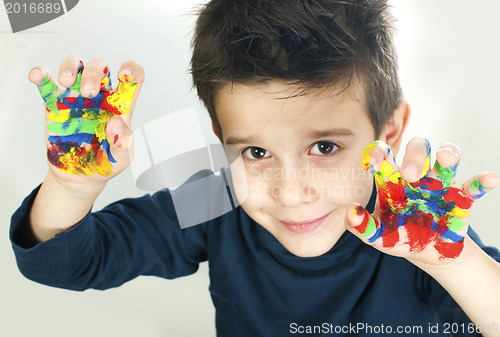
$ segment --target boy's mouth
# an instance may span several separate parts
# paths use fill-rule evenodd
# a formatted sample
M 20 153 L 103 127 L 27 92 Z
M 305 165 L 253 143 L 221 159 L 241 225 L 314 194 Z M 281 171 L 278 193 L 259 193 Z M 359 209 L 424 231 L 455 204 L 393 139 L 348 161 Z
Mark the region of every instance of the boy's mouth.
M 301 222 L 279 220 L 280 223 L 289 231 L 296 234 L 305 234 L 313 231 L 321 225 L 330 213 L 329 213 L 321 217 L 311 220 L 299 221 Z

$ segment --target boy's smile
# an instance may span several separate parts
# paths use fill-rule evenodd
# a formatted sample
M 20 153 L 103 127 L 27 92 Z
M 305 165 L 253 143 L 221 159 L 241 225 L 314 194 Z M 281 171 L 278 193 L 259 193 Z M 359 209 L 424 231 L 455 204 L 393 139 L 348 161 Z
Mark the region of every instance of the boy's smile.
M 309 90 L 303 95 L 297 95 L 297 88 L 281 82 L 269 82 L 265 84 L 246 85 L 240 84 L 222 86 L 216 96 L 215 105 L 223 136 L 223 143 L 235 146 L 243 159 L 246 182 L 244 187 L 234 181 L 235 188 L 240 204 L 250 217 L 265 228 L 293 254 L 304 257 L 320 256 L 331 249 L 345 230 L 344 219 L 347 206 L 355 202 L 366 205 L 371 195 L 373 185 L 371 174 L 361 168 L 361 155 L 364 147 L 375 139 L 374 129 L 366 111 L 364 93 L 357 81 L 340 94 L 332 89 Z M 249 195 L 243 196 L 245 189 Z

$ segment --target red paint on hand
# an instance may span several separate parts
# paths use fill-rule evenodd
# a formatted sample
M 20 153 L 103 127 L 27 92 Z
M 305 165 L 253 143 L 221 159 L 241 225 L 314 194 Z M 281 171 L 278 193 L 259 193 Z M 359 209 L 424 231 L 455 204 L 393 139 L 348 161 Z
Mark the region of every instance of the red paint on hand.
M 471 208 L 473 201 L 473 200 L 467 197 L 463 191 L 456 188 L 451 187 L 444 196 L 443 196 L 446 201 L 451 201 L 455 203 L 459 208 L 466 210 Z
M 357 206 L 356 209 L 356 214 L 359 215 L 365 214 L 363 220 L 360 225 L 354 227 L 359 233 L 363 233 L 366 231 L 369 221 L 369 216 L 365 210 L 360 206 Z

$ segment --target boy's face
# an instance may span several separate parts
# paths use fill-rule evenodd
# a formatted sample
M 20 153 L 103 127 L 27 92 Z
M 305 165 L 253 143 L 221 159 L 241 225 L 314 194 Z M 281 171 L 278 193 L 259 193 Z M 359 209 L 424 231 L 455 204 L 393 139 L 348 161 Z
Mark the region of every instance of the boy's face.
M 266 229 L 286 248 L 293 254 L 303 257 L 319 256 L 330 250 L 345 230 L 344 221 L 347 206 L 354 202 L 366 205 L 371 195 L 373 184 L 371 174 L 360 167 L 363 148 L 375 139 L 374 129 L 365 109 L 363 88 L 356 82 L 347 90 L 339 94 L 332 89 L 321 91 L 310 91 L 304 95 L 286 98 L 297 93 L 294 88 L 279 81 L 259 85 L 228 84 L 219 90 L 216 97 L 215 105 L 223 136 L 222 143 L 234 145 L 242 155 L 244 171 L 246 182 L 234 181 L 236 193 L 242 207 L 249 216 Z

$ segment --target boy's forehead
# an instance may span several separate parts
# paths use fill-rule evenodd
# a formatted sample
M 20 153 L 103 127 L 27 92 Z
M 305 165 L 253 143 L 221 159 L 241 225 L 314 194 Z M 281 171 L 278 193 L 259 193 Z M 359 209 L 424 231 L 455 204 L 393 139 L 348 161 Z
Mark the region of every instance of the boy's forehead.
M 263 83 L 229 83 L 219 86 L 214 99 L 214 105 L 218 120 L 221 125 L 225 122 L 246 116 L 250 117 L 264 110 L 284 118 L 290 118 L 294 113 L 301 114 L 314 112 L 315 109 L 331 107 L 332 114 L 337 108 L 362 110 L 367 113 L 364 87 L 359 80 L 353 80 L 347 85 L 341 85 L 313 88 L 299 86 L 282 81 L 270 81 Z
M 220 88 L 216 98 L 215 105 L 225 144 L 231 139 L 253 139 L 258 134 L 278 132 L 283 133 L 289 132 L 309 138 L 316 134 L 331 134 L 333 129 L 337 130 L 334 134 L 341 136 L 353 133 L 360 118 L 368 118 L 364 102 L 364 91 L 359 82 L 353 81 L 349 87 L 343 88 L 333 87 L 310 89 L 299 91 L 297 87 L 283 82 L 274 81 L 263 84 L 229 84 Z
M 215 95 L 216 104 L 220 98 L 225 99 L 232 96 L 238 96 L 239 100 L 249 97 L 255 98 L 264 97 L 269 99 L 284 100 L 303 97 L 312 101 L 325 99 L 334 100 L 340 103 L 345 100 L 359 101 L 363 102 L 365 97 L 365 89 L 361 80 L 356 78 L 350 81 L 343 82 L 333 85 L 318 86 L 303 84 L 296 84 L 278 80 L 271 80 L 263 82 L 259 82 L 225 83 L 218 86 Z

